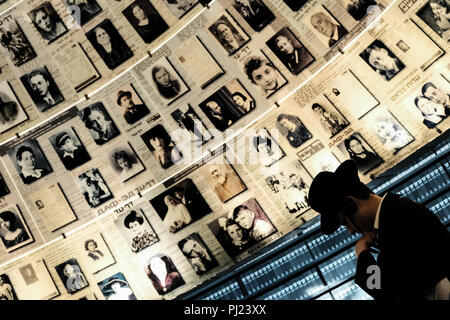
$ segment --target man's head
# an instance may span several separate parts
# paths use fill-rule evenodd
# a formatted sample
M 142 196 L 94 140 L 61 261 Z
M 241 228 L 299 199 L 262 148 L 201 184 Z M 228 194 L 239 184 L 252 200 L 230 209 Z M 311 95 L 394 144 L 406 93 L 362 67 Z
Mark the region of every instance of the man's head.
M 275 42 L 276 47 L 278 48 L 281 53 L 288 55 L 292 55 L 294 52 L 294 47 L 291 40 L 287 38 L 287 37 L 283 35 L 280 35 L 276 37 Z
M 422 86 L 422 95 L 434 102 L 442 104 L 445 104 L 448 98 L 447 94 L 441 89 L 437 87 L 432 83 L 428 82 Z
M 224 21 L 219 21 L 216 25 L 216 32 L 220 39 L 227 43 L 232 43 L 235 39 L 232 31 L 228 24 Z
M 74 143 L 70 135 L 65 132 L 62 132 L 58 134 L 55 141 L 57 147 L 66 152 L 73 152 L 74 148 L 75 148 Z
M 255 215 L 256 214 L 245 205 L 241 205 L 237 207 L 236 207 L 233 212 L 233 219 L 243 228 L 248 230 L 252 228 L 254 223 Z
M 33 91 L 39 95 L 39 96 L 44 97 L 48 94 L 50 83 L 48 79 L 46 74 L 43 71 L 39 70 L 35 70 L 29 74 L 28 77 L 28 81 Z
M 212 177 L 220 184 L 223 185 L 226 181 L 227 178 L 225 173 L 217 166 L 215 165 L 211 165 L 209 168 L 209 172 Z
M 125 107 L 133 106 L 132 95 L 130 91 L 124 91 L 120 90 L 118 93 L 117 104 L 120 106 Z
M 203 245 L 193 237 L 189 237 L 180 241 L 179 246 L 184 254 L 188 257 L 191 258 L 203 258 L 208 256 L 207 252 Z
M 376 46 L 367 48 L 364 52 L 364 56 L 366 57 L 368 63 L 373 67 L 381 71 L 391 71 L 395 70 L 396 66 L 396 62 L 395 58 L 391 57 L 388 51 L 384 48 Z
M 206 105 L 210 110 L 212 114 L 220 115 L 222 113 L 222 109 L 218 104 L 216 101 L 211 100 L 206 103 Z
M 316 103 L 315 102 L 312 106 L 312 109 L 316 114 L 321 115 L 325 112 L 325 110 L 320 104 Z
M 326 14 L 322 12 L 319 12 L 311 16 L 310 21 L 313 27 L 320 33 L 326 36 L 327 37 L 332 37 L 336 26 Z
M 277 78 L 277 74 L 275 69 L 271 63 L 266 59 L 261 58 L 256 56 L 250 58 L 246 61 L 244 69 L 247 75 L 251 82 L 259 86 L 264 90 L 275 90 L 279 86 Z
M 104 114 L 98 109 L 94 107 L 90 107 L 92 108 L 88 108 L 84 109 L 83 115 L 82 119 L 88 129 L 91 129 L 97 132 L 102 133 L 107 131 L 108 127 Z
M 26 146 L 21 146 L 18 150 L 16 154 L 16 158 L 18 163 L 21 168 L 30 170 L 34 170 L 35 168 L 35 164 L 36 160 L 35 157 L 34 152 L 30 147 Z
M 376 212 L 372 206 L 367 205 L 374 193 L 359 180 L 356 164 L 351 160 L 346 160 L 334 172 L 322 171 L 316 176 L 311 184 L 308 197 L 310 205 L 313 209 L 321 214 L 321 229 L 324 234 L 331 234 L 337 230 L 341 225 L 346 226 L 350 233 L 365 233 L 373 230 L 374 217 Z

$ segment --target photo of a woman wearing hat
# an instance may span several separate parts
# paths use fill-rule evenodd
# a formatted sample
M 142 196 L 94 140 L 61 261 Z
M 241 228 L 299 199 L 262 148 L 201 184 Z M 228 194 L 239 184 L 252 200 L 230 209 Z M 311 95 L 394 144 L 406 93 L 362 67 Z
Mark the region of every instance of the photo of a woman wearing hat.
M 107 300 L 137 300 L 133 292 L 129 286 L 125 278 L 121 272 L 120 272 L 104 280 L 98 284 L 103 294 Z

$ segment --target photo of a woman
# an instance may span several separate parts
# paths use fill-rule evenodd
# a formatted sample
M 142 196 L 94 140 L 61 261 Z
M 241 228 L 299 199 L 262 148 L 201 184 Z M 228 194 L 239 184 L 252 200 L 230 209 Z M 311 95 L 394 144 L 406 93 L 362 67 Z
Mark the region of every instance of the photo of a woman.
M 9 252 L 31 241 L 32 241 L 31 235 L 29 234 L 27 229 L 23 222 L 21 217 L 16 214 L 13 209 L 9 209 L 0 213 L 0 237 L 4 246 L 7 250 Z
M 312 136 L 311 134 L 303 124 L 298 117 L 292 115 L 286 114 L 280 114 L 277 119 L 277 126 L 281 133 L 285 136 L 289 143 L 292 147 L 296 148 L 311 138 Z
M 364 174 L 379 164 L 383 161 L 376 153 L 362 138 L 359 134 L 355 133 L 343 142 L 350 159 L 354 160 L 357 167 L 360 172 Z
M 57 272 L 65 286 L 68 293 L 73 294 L 81 290 L 89 285 L 76 260 L 75 259 L 71 259 L 55 267 Z
M 429 99 L 424 96 L 419 96 L 415 98 L 414 103 L 421 113 L 423 117 L 423 124 L 429 128 L 432 129 L 444 119 L 450 115 L 450 106 L 445 106 Z
M 136 253 L 146 248 L 159 241 L 158 237 L 146 219 L 141 210 L 137 209 L 136 210 L 132 210 L 125 215 L 125 216 L 121 225 L 122 219 L 117 220 L 116 224 L 120 229 L 130 245 L 132 252 Z M 121 228 L 125 226 L 126 229 Z
M 179 201 L 173 196 L 167 194 L 164 198 L 164 202 L 168 209 L 165 217 L 163 222 L 172 233 L 180 229 L 191 222 L 192 218 L 189 213 L 185 205 Z
M 96 261 L 102 258 L 104 255 L 99 249 L 98 251 L 98 246 L 95 240 L 91 239 L 89 239 L 85 241 L 85 248 L 87 252 L 87 256 L 91 258 L 94 261 Z
M 151 281 L 154 287 L 158 294 L 163 295 L 185 284 L 185 283 L 181 276 L 173 264 L 170 258 L 162 254 L 158 254 L 150 258 L 144 270 Z
M 57 39 L 67 32 L 67 29 L 54 9 L 50 2 L 46 2 L 29 12 L 29 16 L 34 24 L 36 28 L 41 35 L 43 39 L 49 43 Z
M 11 159 L 16 166 L 18 173 L 24 184 L 30 184 L 38 180 L 51 173 L 52 169 L 45 158 L 36 141 L 33 139 L 24 143 L 17 148 L 12 149 L 8 152 Z
M 114 149 L 110 155 L 109 160 L 114 170 L 119 176 L 121 181 L 124 182 L 130 179 L 138 174 L 144 170 L 144 167 L 134 152 L 128 144 L 124 144 Z
M 248 99 L 245 95 L 240 92 L 236 92 L 232 94 L 232 98 L 239 111 L 243 114 L 245 114 L 249 112 L 256 107 L 255 106 L 253 99 Z

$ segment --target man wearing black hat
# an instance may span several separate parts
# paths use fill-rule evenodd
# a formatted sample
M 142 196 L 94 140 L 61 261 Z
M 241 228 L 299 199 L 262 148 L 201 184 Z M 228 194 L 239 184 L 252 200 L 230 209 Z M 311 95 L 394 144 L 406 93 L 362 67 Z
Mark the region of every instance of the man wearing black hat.
M 72 138 L 68 133 L 63 131 L 58 134 L 55 140 L 55 144 L 59 149 L 62 154 L 59 154 L 62 162 L 67 170 L 71 170 L 85 163 L 91 159 L 83 145 L 76 146 Z
M 392 193 L 387 193 L 382 197 L 375 194 L 359 180 L 357 168 L 353 160 L 347 160 L 340 165 L 334 173 L 325 171 L 319 173 L 312 182 L 309 193 L 310 206 L 321 214 L 321 226 L 322 232 L 329 235 L 337 230 L 342 224 L 351 233 L 357 232 L 363 234 L 355 246 L 355 252 L 358 259 L 355 282 L 370 295 L 376 299 L 449 299 L 450 291 L 449 273 L 450 269 L 450 235 L 446 228 L 433 213 L 424 206 Z M 379 251 L 377 261 L 369 251 L 376 247 Z
M 133 124 L 151 112 L 148 109 L 144 104 L 135 105 L 132 99 L 132 93 L 129 91 L 122 91 L 122 90 L 118 92 L 117 104 L 125 109 L 123 115 L 125 119 L 128 124 Z

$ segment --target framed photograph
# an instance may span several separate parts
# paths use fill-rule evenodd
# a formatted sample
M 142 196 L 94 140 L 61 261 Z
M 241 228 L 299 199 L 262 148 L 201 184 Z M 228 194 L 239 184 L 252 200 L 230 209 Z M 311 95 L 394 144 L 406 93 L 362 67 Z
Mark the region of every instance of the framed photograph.
M 80 26 L 84 25 L 102 11 L 102 9 L 96 0 L 63 0 L 63 2 L 66 6 L 68 11 L 72 16 L 76 23 Z
M 378 108 L 371 111 L 364 119 L 365 125 L 380 141 L 385 149 L 394 155 L 404 147 L 415 140 L 413 137 L 395 117 L 385 108 Z
M 13 286 L 7 274 L 1 274 L 0 277 L 0 300 L 18 300 L 18 299 Z
M 261 50 L 261 53 L 252 55 L 247 58 L 246 59 L 243 64 L 243 70 L 249 79 L 254 85 L 260 89 L 262 95 L 266 98 L 271 96 L 280 89 L 288 82 L 285 78 Z
M 81 119 L 91 135 L 97 145 L 102 145 L 108 142 L 119 135 L 121 134 L 119 130 L 108 113 L 102 102 L 97 102 L 90 105 L 79 111 L 79 115 Z
M 162 0 L 169 9 L 173 15 L 179 19 L 180 19 L 192 9 L 198 2 L 198 0 Z
M 38 259 L 39 260 L 28 262 L 22 265 L 10 272 L 11 279 L 14 279 L 14 287 L 19 300 L 48 300 L 60 295 L 55 283 L 50 274 L 44 260 Z
M 4 49 L 5 57 L 8 56 L 13 64 L 16 66 L 20 66 L 36 57 L 37 56 L 33 48 L 19 25 L 16 20 L 9 20 L 9 22 L 4 21 L 0 29 L 0 43 Z
M 0 134 L 5 132 L 25 121 L 28 120 L 28 117 L 9 84 L 7 81 L 2 81 L 0 84 Z
M 445 43 L 448 43 L 450 39 L 450 19 L 449 15 L 450 9 L 450 5 L 448 1 L 437 1 L 429 0 L 422 8 L 417 11 L 417 16 L 429 27 L 443 39 Z
M 135 210 L 131 210 L 120 215 L 115 221 L 116 226 L 130 247 L 132 252 L 136 253 L 141 251 L 145 249 L 158 242 L 159 239 L 156 233 L 148 221 L 142 209 L 136 208 Z
M 51 3 L 47 1 L 43 3 L 29 12 L 28 14 L 37 30 L 41 36 L 48 44 L 56 40 L 63 35 L 68 31 L 66 27 L 54 9 Z
M 70 259 L 59 265 L 54 267 L 56 270 L 60 278 L 66 289 L 69 294 L 73 294 L 89 286 L 89 285 L 80 267 L 75 259 Z
M 188 40 L 185 40 L 173 53 L 183 67 L 184 70 L 189 74 L 191 79 L 202 89 L 204 89 L 224 74 L 225 72 L 198 37 L 193 37 Z
M 124 276 L 120 271 L 102 281 L 97 284 L 99 287 L 106 300 L 113 300 L 111 301 L 120 300 L 137 300 L 133 292 Z
M 122 115 L 126 122 L 131 125 L 134 124 L 145 117 L 150 114 L 150 110 L 148 108 L 144 103 L 136 91 L 131 83 L 118 87 L 110 96 L 112 101 L 116 101 L 116 106 L 122 110 Z
M 272 174 L 268 174 L 265 178 L 266 187 L 270 190 L 270 198 L 276 203 L 280 203 L 284 210 L 294 215 L 298 216 L 310 209 L 308 198 L 309 188 L 312 181 L 311 177 L 297 159 L 296 161 L 284 162 L 280 169 Z
M 277 142 L 264 127 L 263 129 L 259 129 L 253 137 L 251 142 L 254 149 L 257 153 L 257 162 L 267 167 L 269 167 L 276 162 L 282 158 L 286 155 Z
M 110 151 L 109 152 L 107 157 L 113 170 L 120 179 L 123 182 L 127 181 L 134 177 L 140 173 L 145 170 L 145 168 L 141 161 L 129 143 L 122 143 Z
M 80 140 L 76 133 L 72 127 L 67 127 L 66 129 L 59 131 L 50 137 L 49 140 L 55 151 L 58 155 L 65 168 L 68 170 L 72 170 L 77 167 L 82 165 L 91 160 L 91 158 L 86 149 Z
M 1 173 L 0 174 L 0 197 L 3 197 L 9 194 L 10 192 L 10 191 Z
M 303 123 L 297 116 L 291 114 L 281 113 L 277 118 L 276 125 L 280 132 L 286 139 L 289 143 L 291 147 L 296 148 L 298 147 L 307 141 L 312 138 L 312 134 L 310 132 Z
M 5 250 L 9 253 L 35 241 L 18 207 L 15 206 L 0 210 L 0 238 Z
M 307 16 L 303 19 L 305 23 L 313 33 L 325 47 L 330 48 L 332 47 L 348 33 L 346 29 L 337 19 L 333 17 L 330 13 L 325 7 L 321 5 L 317 5 Z
M 218 44 L 230 55 L 235 53 L 251 39 L 226 10 L 220 16 L 215 19 L 213 23 L 208 26 L 207 28 L 211 35 L 216 39 Z
M 162 125 L 158 124 L 140 136 L 154 157 L 155 160 L 162 169 L 166 169 L 170 167 L 182 159 L 183 155 L 178 149 L 172 139 Z
M 275 19 L 275 16 L 269 8 L 265 4 L 262 0 L 232 0 L 232 4 L 235 9 L 248 24 L 252 27 L 254 31 L 261 31 Z
M 205 100 L 199 105 L 202 110 L 215 127 L 217 129 L 223 132 L 245 115 L 256 108 L 255 101 L 245 88 L 241 84 L 238 79 L 233 79 L 219 89 Z
M 283 0 L 284 3 L 293 11 L 297 11 L 307 3 L 307 0 Z
M 405 66 L 392 52 L 382 41 L 378 40 L 374 40 L 360 55 L 361 58 L 378 74 L 387 81 L 391 80 L 392 78 L 405 68 Z
M 199 172 L 206 181 L 208 185 L 215 193 L 223 204 L 236 196 L 247 190 L 247 187 L 230 164 L 224 163 L 222 164 L 206 164 L 199 168 Z
M 55 106 L 64 101 L 64 97 L 63 96 L 51 75 L 45 66 L 36 69 L 31 72 L 24 75 L 20 78 L 21 81 L 37 108 L 41 113 Z
M 337 146 L 343 154 L 354 161 L 358 169 L 361 174 L 366 174 L 384 161 L 362 137 L 359 133 L 355 132 L 351 136 L 347 137 L 344 141 L 338 144 Z
M 450 115 L 450 86 L 448 82 L 444 80 L 444 78 L 439 75 L 423 83 L 420 90 L 416 90 L 414 94 L 407 99 L 408 103 L 412 105 L 412 109 L 427 128 L 432 129 L 436 127 L 440 123 Z
M 152 283 L 153 286 L 159 295 L 164 295 L 185 284 L 183 279 L 170 258 L 167 256 L 162 254 L 158 254 L 149 258 L 144 268 L 145 272 Z
M 361 20 L 372 10 L 374 6 L 377 6 L 377 2 L 373 0 L 340 0 L 340 1 L 342 5 L 346 10 L 356 21 L 360 21 Z
M 30 139 L 8 150 L 8 154 L 24 184 L 30 184 L 44 177 L 53 171 L 38 143 L 35 139 Z
M 199 147 L 206 143 L 215 137 L 210 133 L 208 129 L 192 107 L 188 105 L 181 105 L 174 111 L 171 114 L 181 130 L 186 131 L 182 136 L 186 138 L 186 143 L 193 143 L 195 147 Z
M 93 233 L 79 242 L 79 252 L 84 253 L 80 256 L 82 257 L 83 265 L 87 267 L 88 272 L 94 274 L 99 272 L 116 263 L 116 261 L 103 237 L 101 233 Z
M 151 71 L 148 72 L 147 77 L 148 79 L 152 79 L 151 84 L 158 95 L 165 104 L 169 105 L 186 93 L 190 90 L 189 88 L 167 58 L 168 57 L 161 57 L 155 64 L 151 66 Z
M 258 203 L 255 198 L 251 198 L 235 208 L 231 211 L 208 224 L 208 226 L 228 255 L 233 258 L 239 255 L 264 239 L 268 237 L 277 231 Z
M 303 107 L 302 111 L 308 118 L 314 120 L 316 124 L 315 127 L 320 128 L 322 133 L 328 138 L 330 139 L 339 133 L 349 125 L 349 123 L 341 113 L 323 96 L 319 96 L 314 99 L 312 104 L 310 103 Z
M 153 6 L 149 0 L 136 0 L 124 10 L 122 12 L 123 14 L 145 43 L 149 44 L 169 29 L 168 25 Z
M 266 42 L 267 45 L 272 51 L 292 74 L 297 75 L 315 61 L 314 57 L 311 54 L 292 32 L 288 27 L 284 27 Z
M 376 98 L 360 80 L 355 76 L 351 70 L 346 70 L 333 79 L 330 83 L 329 89 L 326 92 L 325 96 L 335 105 L 342 110 L 346 110 L 348 112 L 355 118 L 359 119 L 381 103 Z
M 194 233 L 184 238 L 178 242 L 178 246 L 181 251 L 186 258 L 193 269 L 197 275 L 202 275 L 208 272 L 218 266 L 219 264 L 198 233 Z
M 340 162 L 334 154 L 330 150 L 330 149 L 325 147 L 323 143 L 318 140 L 316 140 L 306 147 L 300 150 L 297 154 L 301 162 L 310 175 L 310 176 L 315 177 L 319 172 L 324 171 L 334 172 L 340 164 Z
M 167 228 L 172 234 L 182 229 L 186 226 L 198 220 L 212 212 L 210 207 L 201 194 L 192 180 L 187 178 L 168 189 L 150 201 L 151 204 Z
M 113 198 L 113 195 L 109 189 L 107 185 L 100 174 L 98 169 L 94 168 L 89 170 L 82 174 L 78 176 L 77 183 L 86 201 L 92 209 L 100 205 Z
M 104 62 L 108 68 L 112 70 L 116 68 L 132 57 L 134 54 L 119 33 L 110 20 L 105 19 L 90 31 L 86 33 L 86 36 L 92 45 Z

